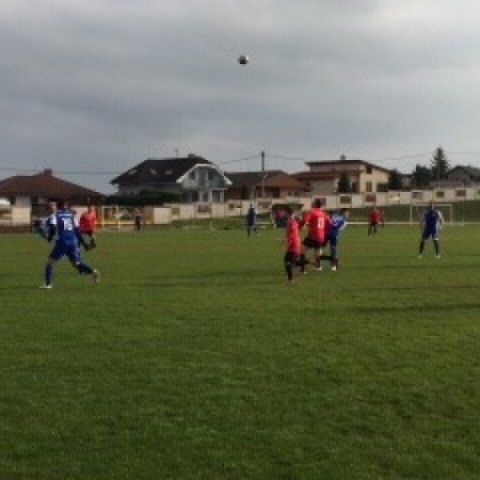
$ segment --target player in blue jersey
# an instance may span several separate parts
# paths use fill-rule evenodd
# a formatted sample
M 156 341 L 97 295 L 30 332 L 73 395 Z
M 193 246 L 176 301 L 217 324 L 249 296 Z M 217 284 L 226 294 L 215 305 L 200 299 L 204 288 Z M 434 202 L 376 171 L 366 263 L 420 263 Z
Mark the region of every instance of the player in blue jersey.
M 79 243 L 85 246 L 83 238 L 79 233 L 78 222 L 74 213 L 66 207 L 64 202 L 60 201 L 57 205 L 57 211 L 50 215 L 49 220 L 49 224 L 48 241 L 51 242 L 55 236 L 55 244 L 48 258 L 45 268 L 45 284 L 40 288 L 52 288 L 53 265 L 65 255 L 69 259 L 73 267 L 81 274 L 86 274 L 91 275 L 97 284 L 101 276 L 97 270 L 93 269 L 82 261 L 80 257 Z
M 252 231 L 258 234 L 257 229 L 257 215 L 254 207 L 251 203 L 246 214 L 246 220 L 247 234 L 250 238 Z
M 348 210 L 346 209 L 342 209 L 338 212 L 334 212 L 331 216 L 332 223 L 327 234 L 327 242 L 330 246 L 330 253 L 332 264 L 332 270 L 337 270 L 339 264 L 339 260 L 337 255 L 337 251 L 338 239 L 340 232 L 344 230 L 347 226 Z
M 433 242 L 436 258 L 440 258 L 439 232 L 443 226 L 444 220 L 442 214 L 434 205 L 431 201 L 429 205 L 422 215 L 421 222 L 422 233 L 419 248 L 419 259 L 423 256 L 425 241 L 431 238 Z
M 347 225 L 348 211 L 347 209 L 341 209 L 341 210 L 330 215 L 331 223 L 326 233 L 325 242 L 324 246 L 329 245 L 330 247 L 330 255 L 321 255 L 321 259 L 329 260 L 331 264 L 331 270 L 336 271 L 339 265 L 339 260 L 337 254 L 338 237 L 339 237 L 341 231 L 345 229 Z
M 33 223 L 33 231 L 41 236 L 44 240 L 48 240 L 49 224 L 51 215 L 56 211 L 56 205 L 54 201 L 49 201 L 47 207 L 47 215 L 39 218 Z

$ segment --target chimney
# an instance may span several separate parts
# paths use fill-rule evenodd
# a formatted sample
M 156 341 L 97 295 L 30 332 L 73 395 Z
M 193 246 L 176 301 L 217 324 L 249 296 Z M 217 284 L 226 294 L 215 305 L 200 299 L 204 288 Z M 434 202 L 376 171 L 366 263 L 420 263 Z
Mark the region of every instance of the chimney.
M 47 176 L 52 176 L 53 174 L 53 170 L 51 168 L 48 168 L 44 169 L 44 170 L 43 174 Z

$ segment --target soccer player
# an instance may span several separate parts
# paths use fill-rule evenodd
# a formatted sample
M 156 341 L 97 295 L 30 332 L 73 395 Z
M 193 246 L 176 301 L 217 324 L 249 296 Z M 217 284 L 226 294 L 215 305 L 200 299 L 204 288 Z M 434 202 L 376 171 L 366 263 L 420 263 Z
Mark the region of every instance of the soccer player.
M 33 225 L 34 231 L 40 235 L 43 239 L 48 240 L 49 225 L 50 217 L 56 210 L 56 205 L 54 201 L 49 201 L 47 207 L 47 216 L 41 217 L 36 220 Z
M 338 212 L 336 212 L 331 215 L 331 223 L 326 236 L 326 244 L 329 244 L 330 248 L 330 256 L 322 255 L 320 259 L 329 259 L 331 263 L 331 268 L 333 271 L 337 270 L 339 263 L 337 252 L 338 238 L 341 231 L 345 229 L 347 225 L 348 211 L 347 209 L 342 209 Z
M 375 205 L 369 212 L 368 215 L 368 220 L 369 224 L 368 231 L 368 235 L 375 234 L 377 233 L 377 227 L 380 221 L 381 217 L 381 213 L 377 208 Z
M 250 237 L 253 230 L 256 234 L 257 233 L 256 218 L 256 212 L 254 207 L 251 203 L 247 212 L 246 219 L 247 235 Z
M 80 216 L 80 221 L 79 228 L 81 236 L 87 236 L 89 240 L 87 244 L 91 250 L 96 247 L 95 231 L 96 227 L 96 215 L 95 210 L 93 206 L 89 205 L 86 211 Z
M 85 246 L 83 238 L 80 234 L 77 220 L 74 213 L 66 207 L 64 201 L 59 201 L 57 205 L 57 211 L 51 214 L 49 218 L 49 227 L 48 240 L 50 243 L 55 236 L 55 244 L 48 258 L 45 268 L 45 284 L 40 287 L 48 289 L 52 288 L 53 267 L 56 262 L 66 255 L 75 269 L 81 274 L 91 275 L 97 284 L 100 278 L 100 274 L 98 270 L 93 269 L 89 266 L 81 261 L 78 242 Z
M 312 249 L 314 253 L 313 261 L 307 262 L 304 251 L 301 255 L 301 260 L 302 264 L 309 263 L 315 264 L 318 271 L 322 269 L 320 262 L 322 251 L 325 241 L 326 232 L 331 224 L 331 220 L 328 214 L 322 209 L 323 203 L 321 199 L 314 199 L 311 209 L 306 212 L 299 223 L 300 228 L 307 224 L 308 233 L 303 242 L 304 249 Z
M 419 258 L 422 258 L 424 250 L 425 241 L 431 238 L 433 242 L 436 258 L 440 258 L 439 232 L 444 224 L 444 219 L 442 213 L 434 206 L 433 202 L 430 202 L 427 208 L 424 212 L 421 218 L 421 225 L 422 231 L 419 249 Z
M 140 231 L 142 226 L 143 219 L 143 215 L 140 209 L 138 208 L 137 207 L 134 211 L 134 221 L 135 229 L 136 231 Z
M 285 232 L 285 238 L 286 252 L 284 258 L 284 265 L 289 284 L 293 282 L 293 267 L 300 266 L 303 273 L 306 265 L 300 261 L 301 249 L 301 244 L 299 230 L 299 225 L 294 215 L 290 206 L 285 207 L 285 212 L 287 215 L 287 220 Z

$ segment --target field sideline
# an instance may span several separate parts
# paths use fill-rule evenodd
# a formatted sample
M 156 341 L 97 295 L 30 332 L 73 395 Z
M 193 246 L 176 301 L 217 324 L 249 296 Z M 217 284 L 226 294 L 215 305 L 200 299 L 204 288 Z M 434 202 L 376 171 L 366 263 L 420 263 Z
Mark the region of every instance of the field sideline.
M 9 480 L 122 479 L 275 479 L 475 479 L 480 469 L 480 254 L 480 226 L 446 226 L 441 236 L 442 258 L 436 260 L 429 243 L 423 260 L 416 257 L 419 228 L 387 225 L 375 238 L 366 236 L 366 227 L 348 227 L 340 241 L 340 271 L 311 272 L 287 287 L 282 267 L 282 231 L 266 230 L 249 240 L 243 230 L 191 230 L 173 229 L 99 233 L 97 250 L 84 254 L 84 259 L 102 271 L 101 285 L 77 275 L 64 260 L 55 271 L 52 291 L 38 289 L 49 245 L 30 234 L 0 235 L 0 478 Z

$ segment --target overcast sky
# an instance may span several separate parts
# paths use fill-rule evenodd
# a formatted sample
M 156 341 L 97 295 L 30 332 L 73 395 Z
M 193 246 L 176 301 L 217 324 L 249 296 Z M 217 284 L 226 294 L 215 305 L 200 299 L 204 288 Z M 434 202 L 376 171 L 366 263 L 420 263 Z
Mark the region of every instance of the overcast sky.
M 24 171 L 30 173 L 50 167 L 61 177 L 106 193 L 113 191 L 109 183 L 113 177 L 149 157 L 164 158 L 193 152 L 221 165 L 227 171 L 260 169 L 260 151 L 266 151 L 266 167 L 294 172 L 306 169 L 303 160 L 335 159 L 344 154 L 349 158 L 360 158 L 409 173 L 416 163 L 428 164 L 435 148 L 442 145 L 451 163 L 480 165 L 480 27 L 480 1 L 472 0 L 177 0 L 0 0 L 0 179 Z M 251 63 L 243 68 L 236 61 L 241 53 L 249 55 Z

